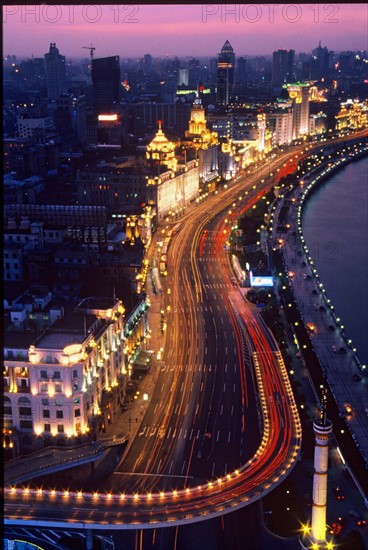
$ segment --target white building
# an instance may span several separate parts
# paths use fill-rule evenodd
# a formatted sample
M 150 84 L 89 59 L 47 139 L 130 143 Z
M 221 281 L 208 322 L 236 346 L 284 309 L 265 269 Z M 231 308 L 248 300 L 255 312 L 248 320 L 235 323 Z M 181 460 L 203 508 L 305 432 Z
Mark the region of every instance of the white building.
M 291 108 L 286 109 L 281 109 L 276 112 L 273 112 L 268 118 L 272 121 L 274 125 L 273 140 L 273 145 L 277 146 L 291 143 L 293 135 L 293 113 Z
M 53 131 L 54 124 L 52 118 L 48 116 L 46 117 L 33 118 L 29 118 L 24 115 L 19 115 L 17 119 L 17 126 L 19 138 L 23 139 L 27 139 L 35 143 L 42 144 L 46 142 L 48 137 Z
M 199 164 L 198 160 L 193 160 L 180 165 L 175 155 L 175 144 L 167 139 L 160 126 L 154 138 L 148 146 L 146 154 L 152 173 L 157 170 L 157 175 L 147 176 L 147 204 L 155 207 L 158 221 L 169 215 L 175 215 L 184 210 L 189 203 L 197 198 L 199 191 Z
M 4 428 L 12 432 L 12 440 L 18 451 L 32 450 L 49 445 L 71 445 L 81 440 L 83 435 L 86 439 L 94 437 L 109 423 L 113 421 L 121 401 L 125 383 L 126 365 L 140 344 L 141 338 L 129 342 L 136 332 L 134 326 L 124 327 L 124 308 L 120 300 L 111 298 L 86 298 L 71 313 L 43 331 L 30 345 L 20 332 L 18 338 L 5 337 L 3 374 L 4 390 Z M 147 306 L 144 302 L 142 313 L 143 317 Z
M 293 101 L 293 139 L 296 139 L 304 135 L 307 135 L 309 131 L 309 115 L 310 107 L 309 103 L 310 87 L 309 83 L 298 83 L 296 84 L 288 84 L 287 89 L 290 97 Z

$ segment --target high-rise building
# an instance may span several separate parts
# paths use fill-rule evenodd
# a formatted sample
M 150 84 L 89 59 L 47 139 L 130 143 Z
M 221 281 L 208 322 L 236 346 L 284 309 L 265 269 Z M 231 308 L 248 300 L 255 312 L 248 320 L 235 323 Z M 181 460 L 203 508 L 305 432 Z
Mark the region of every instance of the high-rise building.
M 309 130 L 309 124 L 310 100 L 309 96 L 310 92 L 310 87 L 309 83 L 298 83 L 294 84 L 288 84 L 287 89 L 289 96 L 293 101 L 293 140 L 303 135 L 308 134 Z
M 219 104 L 226 105 L 230 102 L 231 93 L 233 88 L 234 80 L 235 52 L 227 39 L 219 55 L 217 66 L 217 100 Z
M 293 81 L 294 75 L 294 64 L 295 50 L 288 50 L 280 49 L 273 52 L 272 75 L 272 80 L 273 84 L 278 85 L 285 83 L 289 83 Z
M 93 59 L 92 64 L 92 79 L 93 87 L 94 109 L 96 115 L 112 113 L 117 108 L 113 106 L 120 101 L 120 71 L 119 56 L 112 56 L 104 58 Z
M 198 82 L 200 79 L 200 64 L 198 59 L 193 58 L 189 60 L 188 65 L 188 84 L 194 88 L 197 88 Z
M 86 115 L 87 111 L 86 106 L 86 99 L 85 95 L 74 96 L 73 94 L 61 94 L 56 101 L 56 109 L 54 114 L 56 127 L 60 134 L 62 139 L 65 137 L 84 145 L 86 141 L 87 126 Z
M 244 83 L 246 80 L 246 58 L 244 57 L 239 57 L 237 63 L 237 81 L 240 83 Z
M 65 56 L 60 55 L 55 43 L 50 43 L 49 53 L 44 54 L 46 78 L 47 90 L 47 95 L 48 99 L 53 100 L 60 96 L 62 94 L 67 93 L 67 82 L 66 71 Z
M 320 41 L 319 46 L 312 51 L 312 55 L 310 61 L 310 76 L 312 80 L 319 80 L 328 76 L 330 61 L 334 53 L 330 51 L 326 47 L 322 47 Z

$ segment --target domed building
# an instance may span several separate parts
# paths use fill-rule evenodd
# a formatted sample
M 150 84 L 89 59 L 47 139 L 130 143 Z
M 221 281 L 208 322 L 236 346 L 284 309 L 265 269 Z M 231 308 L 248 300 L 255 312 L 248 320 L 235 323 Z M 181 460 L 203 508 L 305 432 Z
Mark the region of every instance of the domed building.
M 159 127 L 155 136 L 146 148 L 146 157 L 150 168 L 157 168 L 159 174 L 166 169 L 173 170 L 175 173 L 177 166 L 177 160 L 175 156 L 175 151 L 176 145 L 174 142 L 170 142 L 165 135 L 162 129 L 162 122 L 158 121 Z
M 146 156 L 148 165 L 150 170 L 150 174 L 147 178 L 147 204 L 156 209 L 157 220 L 159 221 L 166 217 L 173 219 L 185 210 L 186 205 L 197 198 L 199 189 L 199 180 L 198 159 L 186 161 L 186 157 L 184 163 L 179 163 L 175 153 L 176 144 L 168 140 L 163 131 L 161 125 L 161 121 L 159 121 L 159 127 L 154 138 L 149 144 L 146 149 Z

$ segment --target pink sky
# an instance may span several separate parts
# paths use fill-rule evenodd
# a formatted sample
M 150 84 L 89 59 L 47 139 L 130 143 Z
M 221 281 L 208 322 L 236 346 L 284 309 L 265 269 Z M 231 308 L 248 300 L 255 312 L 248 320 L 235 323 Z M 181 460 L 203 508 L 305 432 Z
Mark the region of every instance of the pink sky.
M 310 52 L 321 41 L 323 46 L 335 51 L 368 49 L 368 4 L 272 4 L 228 5 L 224 4 L 162 5 L 65 5 L 5 6 L 3 10 L 3 50 L 5 55 L 14 54 L 20 57 L 41 57 L 48 51 L 50 42 L 55 42 L 61 54 L 71 57 L 87 57 L 89 52 L 81 47 L 92 44 L 96 47 L 95 58 L 118 54 L 122 57 L 139 57 L 149 52 L 154 56 L 216 56 L 226 39 L 230 41 L 237 55 L 259 55 L 270 54 L 277 48 L 294 49 L 298 52 Z

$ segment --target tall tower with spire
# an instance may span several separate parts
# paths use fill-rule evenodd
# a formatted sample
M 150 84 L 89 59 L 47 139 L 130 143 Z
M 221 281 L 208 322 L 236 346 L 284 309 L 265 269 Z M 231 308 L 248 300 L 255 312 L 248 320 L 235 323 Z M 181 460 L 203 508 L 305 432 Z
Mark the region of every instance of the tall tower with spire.
M 322 405 L 320 415 L 313 423 L 313 428 L 315 436 L 314 468 L 313 481 L 313 497 L 311 530 L 305 537 L 301 539 L 301 547 L 307 549 L 317 547 L 318 549 L 322 545 L 326 545 L 326 522 L 327 500 L 328 457 L 328 448 L 330 436 L 333 428 L 332 422 L 326 416 L 327 395 L 325 389 L 323 389 L 322 398 Z
M 234 80 L 235 53 L 229 41 L 226 40 L 219 55 L 217 66 L 217 102 L 225 106 L 229 103 L 233 86 Z

